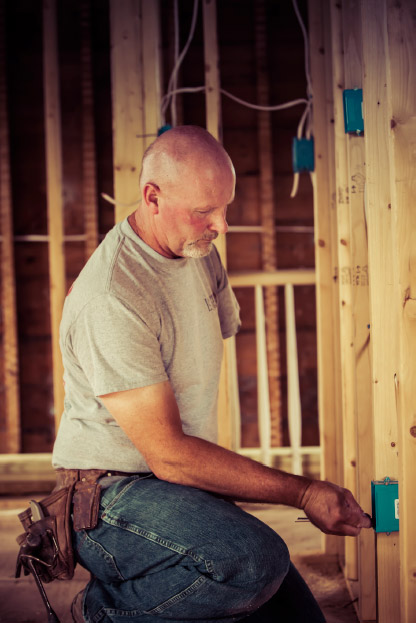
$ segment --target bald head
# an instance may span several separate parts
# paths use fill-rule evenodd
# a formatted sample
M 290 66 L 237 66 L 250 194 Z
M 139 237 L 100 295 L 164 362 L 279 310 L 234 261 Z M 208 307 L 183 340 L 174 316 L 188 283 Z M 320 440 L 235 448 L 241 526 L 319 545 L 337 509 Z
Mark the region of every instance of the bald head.
M 152 143 L 145 153 L 143 160 L 140 181 L 142 199 L 141 206 L 134 213 L 134 229 L 145 243 L 162 255 L 169 258 L 185 257 L 192 258 L 202 258 L 211 252 L 213 240 L 220 234 L 225 234 L 228 228 L 226 220 L 227 207 L 234 197 L 235 185 L 235 172 L 230 158 L 222 146 L 203 128 L 192 126 L 180 126 L 165 132 Z
M 144 154 L 140 179 L 140 186 L 142 190 L 147 183 L 152 183 L 164 188 L 172 188 L 177 186 L 185 176 L 192 179 L 205 180 L 208 184 L 213 182 L 220 175 L 234 175 L 234 169 L 230 158 L 220 143 L 206 130 L 197 126 L 179 126 L 164 133 L 151 144 Z

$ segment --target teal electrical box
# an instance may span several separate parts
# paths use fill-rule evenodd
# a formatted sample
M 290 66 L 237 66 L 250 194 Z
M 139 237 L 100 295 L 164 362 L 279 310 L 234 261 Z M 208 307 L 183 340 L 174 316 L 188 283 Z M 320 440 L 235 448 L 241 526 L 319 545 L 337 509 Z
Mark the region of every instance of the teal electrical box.
M 364 132 L 364 123 L 362 106 L 363 102 L 363 90 L 358 88 L 356 89 L 347 89 L 343 91 L 344 117 L 345 133 L 355 133 L 359 135 Z
M 383 480 L 371 482 L 372 508 L 373 525 L 375 532 L 392 532 L 399 531 L 399 501 L 398 482 L 387 477 Z
M 307 171 L 311 172 L 314 171 L 314 142 L 313 137 L 309 138 L 294 138 L 292 142 L 292 159 L 293 171 L 296 173 Z

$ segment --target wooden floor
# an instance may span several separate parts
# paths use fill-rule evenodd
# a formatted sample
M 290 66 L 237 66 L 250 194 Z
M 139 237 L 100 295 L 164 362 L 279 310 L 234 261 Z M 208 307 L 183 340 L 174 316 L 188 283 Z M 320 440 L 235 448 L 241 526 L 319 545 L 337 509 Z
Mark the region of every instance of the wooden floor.
M 288 545 L 293 561 L 309 585 L 324 611 L 328 623 L 357 623 L 358 620 L 342 575 L 336 563 L 319 552 L 321 543 L 321 534 L 313 525 L 294 522 L 300 512 L 296 509 L 263 505 L 248 505 L 244 507 L 278 532 Z M 27 499 L 0 499 L 0 623 L 42 623 L 46 620 L 44 608 L 32 578 L 26 577 L 14 580 L 14 568 L 17 551 L 16 536 L 22 531 L 15 513 L 27 506 Z M 88 579 L 88 574 L 78 566 L 74 579 L 70 582 L 55 582 L 47 586 L 47 592 L 53 607 L 62 623 L 72 623 L 69 608 L 74 595 L 84 586 Z

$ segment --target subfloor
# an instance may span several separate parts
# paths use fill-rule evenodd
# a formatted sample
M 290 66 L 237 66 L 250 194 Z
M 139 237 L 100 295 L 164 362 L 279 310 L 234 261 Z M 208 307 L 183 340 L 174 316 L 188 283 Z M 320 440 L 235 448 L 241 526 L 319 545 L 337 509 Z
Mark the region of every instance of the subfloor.
M 302 513 L 298 510 L 282 506 L 258 505 L 246 505 L 245 508 L 278 532 L 287 543 L 294 563 L 304 577 L 321 606 L 329 623 L 359 623 L 341 572 L 336 562 L 327 557 L 319 551 L 321 547 L 321 533 L 309 523 L 295 523 L 296 518 Z M 16 536 L 22 532 L 21 526 L 16 514 L 27 506 L 27 498 L 12 499 L 0 498 L 0 623 L 43 623 L 47 620 L 46 613 L 38 591 L 31 576 L 14 579 L 14 571 L 17 552 Z M 53 582 L 45 587 L 52 606 L 62 623 L 72 623 L 70 612 L 70 605 L 74 596 L 87 583 L 89 574 L 78 566 L 73 580 L 66 582 Z

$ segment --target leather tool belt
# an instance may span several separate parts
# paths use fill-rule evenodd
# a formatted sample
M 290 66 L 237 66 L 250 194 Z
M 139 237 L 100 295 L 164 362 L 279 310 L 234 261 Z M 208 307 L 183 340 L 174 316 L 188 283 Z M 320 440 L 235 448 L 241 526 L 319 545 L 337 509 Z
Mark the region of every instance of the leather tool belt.
M 58 469 L 56 473 L 57 483 L 51 494 L 38 502 L 31 501 L 30 507 L 18 515 L 25 532 L 16 539 L 20 547 L 16 569 L 16 577 L 19 577 L 23 566 L 25 575 L 35 572 L 45 584 L 55 579 L 66 580 L 73 578 L 75 565 L 72 544 L 72 528 L 77 531 L 93 529 L 97 526 L 101 487 L 98 481 L 104 476 L 130 476 L 135 474 L 122 472 L 94 469 L 90 470 Z

